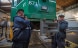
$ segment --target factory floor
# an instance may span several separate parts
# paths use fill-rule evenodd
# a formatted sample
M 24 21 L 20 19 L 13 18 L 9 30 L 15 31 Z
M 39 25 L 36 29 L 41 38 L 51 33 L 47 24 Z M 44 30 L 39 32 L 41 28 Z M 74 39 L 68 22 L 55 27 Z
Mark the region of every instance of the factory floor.
M 44 43 L 40 41 L 39 37 L 37 35 L 39 34 L 36 32 L 32 32 L 31 38 L 30 41 L 29 48 L 51 48 L 51 41 L 47 42 Z M 78 48 L 78 34 L 77 36 L 78 32 L 69 32 L 71 33 L 67 33 L 67 37 L 66 41 L 70 42 L 70 47 L 65 47 L 68 48 Z M 2 38 L 1 35 L 0 35 L 0 48 L 11 48 L 12 44 L 12 42 L 8 42 L 7 39 L 9 39 L 5 37 L 5 36 L 8 36 L 8 32 L 7 35 L 5 35 L 5 29 L 4 31 L 3 34 L 4 33 Z M 1 32 L 2 31 L 1 28 L 0 30 Z M 45 38 L 43 36 L 40 37 Z M 0 32 L 0 34 L 2 33 Z M 44 44 L 45 44 L 45 45 L 44 46 Z

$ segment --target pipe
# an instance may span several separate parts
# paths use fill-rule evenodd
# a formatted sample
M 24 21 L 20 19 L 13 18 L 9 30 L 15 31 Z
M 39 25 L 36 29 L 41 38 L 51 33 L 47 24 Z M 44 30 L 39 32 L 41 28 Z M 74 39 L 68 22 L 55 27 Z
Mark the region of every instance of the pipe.
M 1 7 L 1 0 L 0 1 L 0 9 Z
M 0 9 L 0 11 L 4 13 L 9 16 L 9 14 L 7 14 L 4 10 Z

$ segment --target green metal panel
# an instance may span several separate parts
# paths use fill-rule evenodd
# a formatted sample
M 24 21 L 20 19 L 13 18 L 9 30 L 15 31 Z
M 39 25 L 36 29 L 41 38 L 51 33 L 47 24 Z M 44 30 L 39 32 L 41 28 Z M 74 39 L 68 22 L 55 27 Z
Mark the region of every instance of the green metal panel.
M 56 18 L 56 0 L 21 0 L 21 2 L 18 2 L 20 3 L 15 6 L 12 6 L 11 11 L 11 18 L 13 21 L 13 17 L 16 15 L 16 11 L 19 9 L 24 9 L 25 12 L 23 12 L 29 16 L 26 16 L 30 19 L 35 19 L 33 20 L 37 19 L 35 20 L 40 19 L 45 19 L 43 18 L 47 19 L 51 19 L 51 20 Z M 15 3 L 15 2 L 14 1 L 14 3 Z

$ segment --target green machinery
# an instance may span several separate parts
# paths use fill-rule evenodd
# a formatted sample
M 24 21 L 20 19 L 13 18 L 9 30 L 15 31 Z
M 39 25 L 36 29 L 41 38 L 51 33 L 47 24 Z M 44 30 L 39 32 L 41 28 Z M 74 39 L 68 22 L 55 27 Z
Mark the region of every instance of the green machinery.
M 52 20 L 56 19 L 56 0 L 12 0 L 12 4 L 11 13 L 11 20 L 12 22 L 15 15 L 16 17 L 16 13 L 18 9 L 22 9 L 26 12 L 23 13 L 27 15 L 27 16 L 30 20 L 30 21 L 35 23 L 38 25 L 39 24 L 40 20 L 46 19 L 47 20 Z M 38 24 L 37 24 L 37 23 L 38 23 Z
M 52 20 L 56 19 L 56 0 L 12 0 L 12 7 L 11 7 L 11 21 L 13 21 L 14 16 L 16 16 L 16 13 L 18 9 L 23 9 L 25 11 L 24 14 L 26 14 L 27 16 L 30 20 L 33 23 L 34 27 L 38 28 L 38 26 L 40 26 L 40 31 L 42 31 L 40 32 L 41 34 L 40 35 L 44 35 L 45 36 L 44 34 L 46 34 L 48 32 L 50 33 L 50 32 L 55 32 L 56 31 L 57 32 L 57 30 L 55 30 L 55 27 L 57 28 L 56 24 L 57 25 L 57 23 L 52 23 Z M 10 31 L 10 37 L 12 39 L 12 29 L 10 29 L 11 31 Z M 43 20 L 46 19 L 45 23 Z M 49 20 L 48 23 L 47 20 Z M 47 28 L 49 28 L 49 30 Z M 74 46 L 73 44 L 72 46 Z M 54 27 L 54 30 L 53 27 Z M 73 47 L 70 47 L 73 48 Z M 51 22 L 50 22 L 51 21 Z M 35 25 L 34 24 L 35 24 Z

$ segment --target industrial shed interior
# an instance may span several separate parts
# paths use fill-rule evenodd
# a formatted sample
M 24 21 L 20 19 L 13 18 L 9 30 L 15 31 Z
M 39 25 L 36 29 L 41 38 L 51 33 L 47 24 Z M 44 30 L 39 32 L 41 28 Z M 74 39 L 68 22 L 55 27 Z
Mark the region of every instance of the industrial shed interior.
M 65 20 L 68 22 L 69 26 L 68 24 L 68 29 L 66 35 L 67 36 L 66 41 L 68 41 L 70 45 L 68 45 L 70 46 L 65 48 L 78 48 L 78 0 L 48 0 L 55 3 L 56 5 L 56 12 L 55 10 L 56 14 L 56 16 L 55 16 L 57 20 L 58 18 L 58 16 L 61 15 L 65 15 Z M 11 48 L 13 42 L 12 41 L 13 34 L 12 30 L 13 32 L 12 27 L 13 23 L 12 25 L 13 21 L 12 23 L 11 18 L 12 20 L 11 16 L 12 12 L 11 14 L 12 10 L 12 5 L 13 1 L 11 0 L 0 0 L 0 48 Z M 48 22 L 47 20 L 46 23 L 47 23 L 46 26 L 48 27 L 43 26 L 46 24 L 44 22 L 40 20 L 38 23 L 37 21 L 33 24 L 34 26 L 35 27 L 32 31 L 30 42 L 29 47 L 30 48 L 51 48 L 51 44 L 52 40 L 51 38 L 49 40 L 49 37 L 51 37 L 51 35 L 50 33 L 54 33 L 54 31 L 55 30 L 57 30 L 57 29 L 51 29 L 51 32 L 49 29 L 45 29 L 47 28 L 56 27 L 57 28 L 57 27 L 56 23 L 55 26 L 54 23 L 53 24 Z M 8 23 L 3 24 L 6 25 L 6 24 L 8 25 L 4 28 L 1 27 L 2 22 L 1 24 L 1 22 L 4 20 Z M 43 10 L 42 10 L 38 12 L 44 12 L 46 11 L 42 11 L 47 9 L 46 5 L 45 7 L 44 5 Z M 54 25 L 54 26 L 49 26 L 47 25 L 51 24 Z M 23 0 L 13 0 L 16 1 L 20 1 L 20 2 Z M 35 28 L 37 28 L 37 26 L 40 28 L 36 29 Z M 33 20 L 36 18 L 31 19 Z M 33 9 L 34 8 L 30 9 L 33 10 Z M 44 17 L 43 21 L 45 19 Z M 31 20 L 30 17 L 29 19 Z M 47 11 L 46 13 L 48 13 Z M 45 0 L 44 1 L 45 3 Z M 36 23 L 38 24 L 35 24 Z M 55 31 L 56 32 L 58 31 Z

